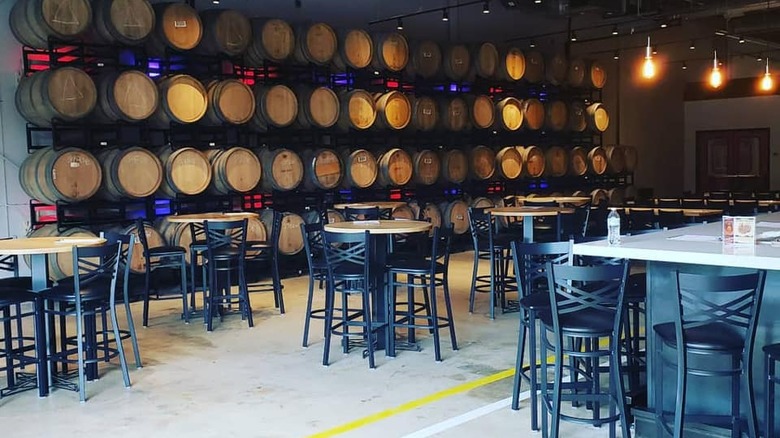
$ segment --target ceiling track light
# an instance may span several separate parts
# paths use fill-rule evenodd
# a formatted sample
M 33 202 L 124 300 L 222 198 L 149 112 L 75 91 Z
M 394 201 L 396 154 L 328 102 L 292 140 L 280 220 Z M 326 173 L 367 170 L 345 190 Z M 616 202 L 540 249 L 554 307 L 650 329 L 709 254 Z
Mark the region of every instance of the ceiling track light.
M 618 60 L 619 58 L 619 51 L 615 51 L 613 57 L 614 60 Z
M 694 40 L 691 40 L 689 47 L 690 50 L 694 50 L 696 49 L 695 42 Z
M 683 70 L 687 70 L 687 63 L 685 62 L 682 63 L 682 68 Z
M 653 55 L 657 55 L 658 54 L 658 50 L 657 46 L 653 46 L 652 49 L 652 53 Z
M 402 19 L 400 18 L 398 18 L 397 21 L 396 29 L 399 30 L 399 31 L 404 29 Z
M 444 9 L 442 13 L 442 21 L 446 22 L 449 21 L 449 16 L 448 9 Z
M 535 48 L 536 46 L 535 40 L 531 39 L 529 45 L 530 48 Z
M 747 41 L 742 37 L 740 37 L 738 41 L 741 44 L 743 44 Z
M 668 27 L 668 24 L 667 23 L 663 23 L 659 26 L 663 29 Z
M 489 1 L 485 1 L 483 4 L 482 14 L 489 14 L 490 12 L 490 3 Z
M 534 0 L 534 3 L 537 4 L 541 4 L 542 2 L 542 0 Z
M 616 26 L 614 26 L 611 33 L 615 36 L 619 34 L 618 29 L 618 27 Z
M 756 59 L 757 62 L 762 62 L 763 60 L 762 56 L 760 55 L 758 55 Z
M 572 31 L 570 35 L 570 41 L 575 42 L 577 41 L 576 31 Z

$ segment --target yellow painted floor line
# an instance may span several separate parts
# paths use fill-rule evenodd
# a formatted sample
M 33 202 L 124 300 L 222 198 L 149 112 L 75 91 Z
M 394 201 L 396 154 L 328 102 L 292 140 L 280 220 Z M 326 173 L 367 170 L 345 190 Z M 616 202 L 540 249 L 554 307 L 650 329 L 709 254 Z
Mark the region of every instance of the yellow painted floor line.
M 330 437 L 345 433 L 384 419 L 448 397 L 474 389 L 510 377 L 514 376 L 514 367 L 494 374 L 471 381 L 425 396 L 386 410 L 375 413 L 359 419 L 310 436 L 309 438 L 319 438 Z

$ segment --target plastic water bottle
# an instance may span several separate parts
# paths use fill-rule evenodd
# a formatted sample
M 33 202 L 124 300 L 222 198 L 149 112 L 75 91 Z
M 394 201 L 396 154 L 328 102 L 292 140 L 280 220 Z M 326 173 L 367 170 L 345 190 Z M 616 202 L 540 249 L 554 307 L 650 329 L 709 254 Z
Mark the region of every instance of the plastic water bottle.
M 621 241 L 620 230 L 620 217 L 616 209 L 612 208 L 607 218 L 608 242 L 609 245 L 619 245 Z

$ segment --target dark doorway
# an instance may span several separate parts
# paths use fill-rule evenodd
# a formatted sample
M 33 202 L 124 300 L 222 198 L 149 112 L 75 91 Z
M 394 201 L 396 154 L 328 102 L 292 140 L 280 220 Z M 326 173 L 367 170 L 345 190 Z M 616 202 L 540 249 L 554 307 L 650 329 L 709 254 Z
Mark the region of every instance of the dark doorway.
M 696 136 L 697 150 L 696 160 L 697 176 L 697 192 L 718 191 L 747 192 L 769 191 L 769 139 L 770 129 L 698 131 Z

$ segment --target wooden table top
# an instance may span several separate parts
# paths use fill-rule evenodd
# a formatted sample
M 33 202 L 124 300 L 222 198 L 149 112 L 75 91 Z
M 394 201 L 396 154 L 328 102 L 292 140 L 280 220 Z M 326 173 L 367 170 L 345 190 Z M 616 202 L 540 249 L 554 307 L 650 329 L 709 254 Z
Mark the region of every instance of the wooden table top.
M 382 209 L 394 209 L 398 207 L 408 205 L 404 202 L 396 201 L 379 201 L 373 202 L 348 203 L 336 204 L 333 207 L 334 209 L 341 210 L 348 208 L 372 208 L 376 207 Z
M 223 222 L 236 220 L 240 220 L 244 218 L 255 218 L 259 217 L 259 213 L 249 212 L 230 212 L 226 213 L 201 213 L 195 214 L 173 215 L 167 216 L 166 220 L 173 223 L 184 223 L 210 221 L 219 222 Z
M 630 210 L 645 211 L 652 209 L 656 216 L 660 211 L 667 212 L 671 212 L 682 211 L 683 215 L 689 217 L 696 217 L 720 215 L 724 213 L 722 209 L 705 208 L 662 208 L 640 207 L 624 207 L 625 211 L 630 215 Z
M 571 203 L 585 203 L 591 201 L 591 197 L 577 196 L 566 196 L 544 197 L 531 197 L 517 196 L 514 198 L 520 201 L 543 202 Z
M 406 233 L 421 232 L 429 230 L 432 226 L 430 222 L 411 220 L 368 220 L 364 221 L 348 221 L 323 225 L 325 231 L 340 233 L 358 233 L 367 231 L 371 234 L 387 234 Z
M 511 217 L 518 216 L 529 216 L 533 217 L 542 216 L 554 216 L 560 213 L 565 214 L 569 214 L 574 212 L 574 209 L 570 208 L 544 207 L 497 207 L 485 210 L 495 216 Z
M 74 246 L 101 246 L 107 241 L 103 238 L 97 237 L 71 237 L 49 236 L 47 237 L 28 237 L 4 240 L 0 240 L 0 255 L 25 255 L 38 254 L 61 253 L 71 252 Z

